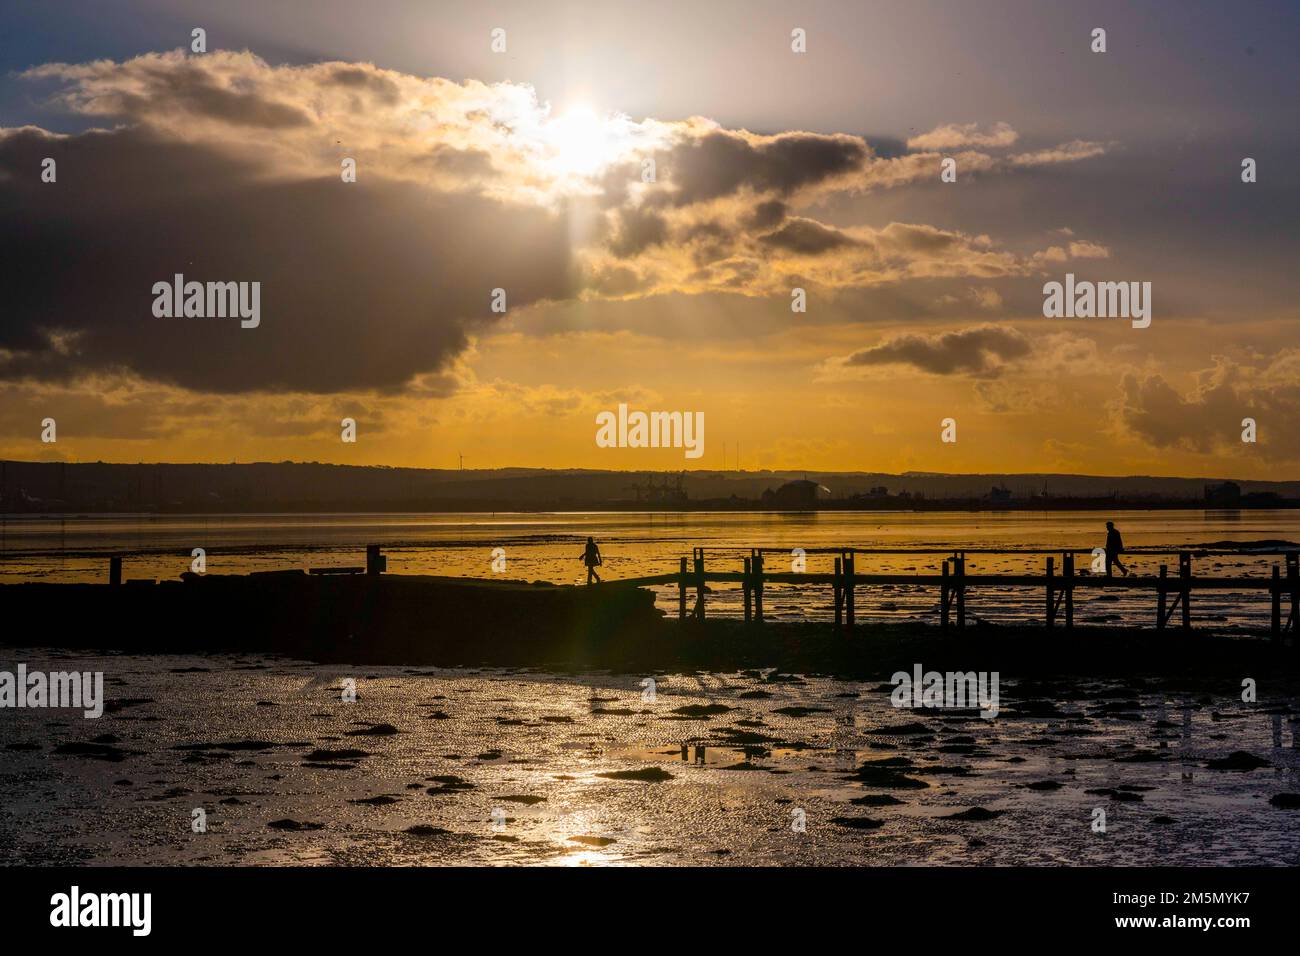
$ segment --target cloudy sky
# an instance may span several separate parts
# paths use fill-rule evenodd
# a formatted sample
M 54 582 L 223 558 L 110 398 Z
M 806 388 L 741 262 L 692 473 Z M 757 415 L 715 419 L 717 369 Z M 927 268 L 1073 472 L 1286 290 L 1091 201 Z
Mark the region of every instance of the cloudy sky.
M 742 467 L 1300 477 L 1300 237 L 1296 101 L 1300 20 L 1293 3 L 789 2 L 244 2 L 1 3 L 7 29 L 0 36 L 0 457 L 127 461 L 304 460 L 441 467 L 492 467 L 703 468 Z M 596 447 L 595 415 L 623 401 L 638 409 L 705 412 L 706 454 Z M 1151 282 L 1153 320 L 1043 318 L 1043 284 L 1069 273 L 1081 280 Z M 152 286 L 179 273 L 192 280 L 261 282 L 261 321 L 154 317 Z M 340 418 L 357 420 L 357 443 L 340 442 Z M 1242 418 L 1258 420 L 1258 443 L 1241 442 Z M 957 443 L 940 442 L 942 419 L 957 419 Z M 57 420 L 57 444 L 39 441 L 45 417 Z M 190 52 L 193 28 L 206 30 L 207 53 Z M 1242 183 L 1243 158 L 1256 160 L 1258 182 Z M 791 51 L 793 29 L 806 30 L 806 53 Z M 806 313 L 791 312 L 794 288 L 806 291 Z M 1096 27 L 1106 29 L 1106 53 L 1091 52 Z M 944 159 L 955 159 L 956 182 L 940 181 Z M 491 310 L 495 288 L 506 290 L 506 313 Z M 356 160 L 356 183 L 341 177 L 342 160 Z M 44 159 L 56 161 L 56 182 L 42 182 Z

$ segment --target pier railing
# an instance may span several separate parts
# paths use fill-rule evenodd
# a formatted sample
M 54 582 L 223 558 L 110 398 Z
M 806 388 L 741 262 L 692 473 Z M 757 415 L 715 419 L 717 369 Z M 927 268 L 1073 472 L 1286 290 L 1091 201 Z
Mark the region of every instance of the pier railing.
M 970 549 L 951 552 L 932 549 L 807 548 L 802 554 L 835 554 L 833 572 L 772 572 L 765 567 L 765 554 L 791 552 L 776 548 L 754 548 L 740 558 L 738 570 L 720 570 L 726 557 L 715 557 L 713 567 L 707 566 L 706 548 L 696 547 L 689 561 L 684 555 L 676 572 L 609 581 L 607 585 L 634 586 L 678 585 L 678 617 L 682 622 L 706 618 L 706 598 L 709 583 L 740 583 L 743 593 L 744 621 L 758 625 L 764 622 L 764 591 L 769 583 L 829 588 L 836 626 L 849 629 L 855 625 L 859 589 L 884 586 L 932 587 L 939 592 L 939 626 L 963 628 L 967 625 L 966 599 L 969 589 L 990 586 L 1042 589 L 1045 626 L 1050 629 L 1060 624 L 1068 631 L 1075 627 L 1075 593 L 1084 590 L 1151 591 L 1155 598 L 1155 626 L 1164 631 L 1178 614 L 1181 630 L 1191 630 L 1191 604 L 1193 591 L 1267 591 L 1271 599 L 1270 631 L 1275 639 L 1300 627 L 1300 555 L 1295 551 L 1258 552 L 1138 549 L 1124 554 L 1177 555 L 1177 575 L 1170 575 L 1168 564 L 1160 564 L 1158 575 L 1116 577 L 1076 573 L 1075 555 L 1093 552 L 1074 549 L 1051 553 L 1033 549 Z M 946 554 L 939 574 L 857 573 L 856 556 L 863 554 Z M 1275 561 L 1268 576 L 1228 576 L 1194 575 L 1192 556 L 1285 557 L 1285 574 Z M 966 569 L 967 553 L 1046 555 L 1043 574 L 969 574 Z M 730 554 L 730 560 L 736 561 L 735 549 L 707 549 Z M 1288 609 L 1283 620 L 1284 599 Z

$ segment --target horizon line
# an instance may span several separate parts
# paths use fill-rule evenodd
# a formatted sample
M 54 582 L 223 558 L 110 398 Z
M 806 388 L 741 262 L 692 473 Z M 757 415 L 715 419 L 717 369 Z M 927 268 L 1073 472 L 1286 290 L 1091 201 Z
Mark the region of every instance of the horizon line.
M 1267 479 L 1201 475 L 1121 474 L 1106 474 L 1075 472 L 1002 472 L 996 471 L 958 472 L 918 470 L 899 472 L 860 470 L 843 470 L 802 467 L 751 469 L 707 468 L 596 468 L 580 466 L 548 466 L 506 465 L 487 468 L 465 468 L 412 465 L 362 464 L 311 460 L 189 461 L 107 461 L 100 459 L 91 461 L 32 460 L 0 458 L 0 464 L 39 465 L 104 465 L 126 467 L 151 467 L 164 466 L 189 467 L 307 466 L 456 473 L 518 471 L 607 474 L 710 475 L 753 475 L 790 473 L 832 475 L 874 475 L 903 478 L 910 477 L 975 478 L 986 477 L 1021 478 L 1082 478 L 1104 480 L 1139 479 L 1178 481 L 1206 481 L 1278 484 L 1300 482 L 1300 477 Z

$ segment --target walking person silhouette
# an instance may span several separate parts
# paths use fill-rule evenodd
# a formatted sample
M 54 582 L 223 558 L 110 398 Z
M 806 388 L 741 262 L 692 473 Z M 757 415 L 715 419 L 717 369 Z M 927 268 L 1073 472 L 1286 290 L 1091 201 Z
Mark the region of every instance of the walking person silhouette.
M 592 537 L 588 537 L 585 549 L 580 558 L 584 561 L 587 571 L 587 585 L 593 584 L 593 576 L 596 583 L 600 583 L 601 579 L 596 571 L 596 567 L 604 563 L 599 548 Z
M 1107 534 L 1105 549 L 1105 571 L 1106 577 L 1112 577 L 1112 564 L 1118 567 L 1126 577 L 1129 573 L 1127 568 L 1121 563 L 1119 556 L 1123 551 L 1123 545 L 1120 533 L 1115 527 L 1112 521 L 1106 522 Z

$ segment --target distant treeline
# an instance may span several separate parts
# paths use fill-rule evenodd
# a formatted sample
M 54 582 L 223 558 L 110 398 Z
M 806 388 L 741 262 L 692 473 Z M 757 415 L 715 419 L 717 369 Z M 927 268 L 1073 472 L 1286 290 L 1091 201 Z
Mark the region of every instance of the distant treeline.
M 1039 474 L 959 475 L 760 471 L 692 471 L 669 474 L 621 471 L 529 469 L 451 470 L 338 465 L 317 463 L 135 464 L 2 461 L 0 465 L 0 511 L 11 513 L 126 512 L 189 513 L 257 512 L 480 511 L 593 509 L 604 510 L 751 510 L 771 508 L 762 498 L 790 483 L 821 486 L 816 500 L 795 506 L 821 510 L 1031 510 L 1190 507 L 1291 507 L 1300 502 L 1300 482 L 1231 481 L 1229 495 L 1221 478 L 1116 477 Z

